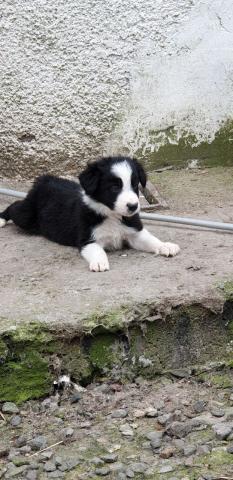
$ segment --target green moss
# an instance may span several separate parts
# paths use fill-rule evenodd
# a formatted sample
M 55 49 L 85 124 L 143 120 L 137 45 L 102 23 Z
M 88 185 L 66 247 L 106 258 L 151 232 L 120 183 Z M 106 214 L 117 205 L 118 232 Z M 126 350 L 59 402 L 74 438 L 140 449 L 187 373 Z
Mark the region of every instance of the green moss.
M 219 388 L 229 388 L 233 387 L 233 378 L 230 377 L 230 375 L 226 374 L 212 375 L 211 380 L 212 384 L 218 387 Z
M 124 327 L 129 311 L 128 307 L 121 307 L 121 308 L 106 312 L 102 312 L 98 311 L 93 314 L 84 320 L 84 329 L 86 333 L 92 333 L 96 330 L 105 329 L 112 332 L 120 330 L 119 329 Z
M 233 281 L 227 281 L 225 282 L 218 287 L 223 291 L 225 299 L 228 300 L 233 300 Z
M 217 133 L 214 140 L 209 143 L 207 141 L 201 142 L 198 146 L 195 136 L 189 135 L 184 133 L 182 137 L 178 137 L 175 127 L 170 127 L 162 131 L 150 131 L 150 143 L 158 144 L 160 132 L 161 132 L 161 142 L 164 141 L 164 134 L 166 139 L 165 144 L 159 148 L 158 152 L 147 152 L 143 146 L 136 154 L 141 160 L 145 162 L 149 169 L 160 166 L 174 165 L 180 167 L 186 165 L 192 159 L 198 159 L 201 165 L 208 166 L 215 166 L 220 165 L 229 166 L 233 166 L 232 145 L 231 141 L 233 129 L 233 121 L 228 121 Z
M 198 463 L 203 463 L 203 465 L 208 465 L 209 469 L 216 469 L 216 467 L 221 467 L 225 466 L 227 467 L 232 465 L 232 454 L 231 454 L 224 450 L 214 450 L 209 454 L 198 458 Z
M 5 336 L 9 339 L 15 344 L 28 344 L 32 343 L 37 345 L 41 345 L 45 346 L 53 340 L 53 336 L 47 327 L 43 324 L 35 322 L 32 322 L 28 324 L 24 324 L 12 331 L 6 333 Z
M 218 374 L 214 373 L 208 373 L 208 372 L 198 375 L 198 379 L 203 382 L 209 383 L 214 386 L 218 388 L 232 388 L 233 386 L 233 376 L 231 372 L 227 372 L 225 371 L 223 372 L 219 372 Z
M 119 342 L 117 338 L 114 334 L 108 333 L 100 334 L 95 337 L 91 342 L 89 350 L 89 354 L 90 360 L 93 366 L 100 370 L 113 368 L 112 367 L 116 364 L 122 363 L 122 359 L 120 357 L 120 351 L 121 351 Z
M 5 360 L 7 356 L 8 350 L 7 346 L 4 341 L 0 339 L 0 363 L 4 361 Z
M 13 401 L 17 403 L 21 403 L 31 398 L 39 398 L 44 396 L 49 393 L 51 387 L 52 381 L 51 375 L 49 371 L 47 362 L 44 360 L 38 352 L 32 350 L 26 349 L 18 356 L 8 361 L 7 363 L 0 366 L 1 391 L 0 392 L 0 401 Z
M 56 351 L 60 353 L 59 354 L 63 371 L 69 373 L 77 382 L 82 381 L 82 383 L 86 383 L 91 380 L 92 374 L 92 369 L 91 364 L 89 359 L 81 347 L 80 341 L 81 340 L 77 338 L 71 342 L 60 343 L 60 347 L 58 343 Z

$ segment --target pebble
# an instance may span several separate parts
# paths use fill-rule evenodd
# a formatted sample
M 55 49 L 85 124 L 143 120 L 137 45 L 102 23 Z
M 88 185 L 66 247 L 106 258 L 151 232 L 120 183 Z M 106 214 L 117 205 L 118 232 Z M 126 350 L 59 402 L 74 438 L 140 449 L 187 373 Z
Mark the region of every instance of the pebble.
M 169 465 L 165 465 L 163 466 L 159 469 L 159 473 L 163 474 L 164 473 L 168 473 L 174 471 L 174 467 Z
M 125 470 L 125 465 L 124 467 L 123 463 L 119 462 L 115 462 L 117 463 L 114 463 L 110 466 L 111 472 L 124 472 Z
M 15 446 L 19 448 L 22 447 L 26 446 L 28 440 L 26 436 L 24 435 L 22 435 L 18 437 L 15 441 Z
M 30 440 L 29 444 L 33 450 L 40 450 L 44 448 L 46 448 L 47 444 L 47 440 L 45 436 L 40 435 L 36 437 L 35 437 L 31 440 Z
M 101 468 L 95 470 L 96 475 L 103 476 L 105 476 L 109 474 L 110 473 L 110 469 L 106 467 Z
M 227 452 L 231 454 L 233 454 L 233 444 L 229 445 L 227 448 Z
M 134 434 L 133 430 L 130 425 L 126 424 L 122 425 L 121 425 L 119 429 L 122 434 L 122 435 L 132 437 Z
M 166 459 L 167 459 L 173 456 L 175 452 L 175 448 L 171 447 L 167 447 L 162 450 L 161 449 L 160 456 L 161 458 Z
M 26 475 L 26 480 L 37 480 L 38 476 L 38 472 L 35 470 L 29 470 Z
M 41 459 L 48 460 L 50 460 L 54 453 L 52 450 L 48 450 L 43 452 L 40 454 Z
M 70 403 L 72 404 L 76 403 L 80 401 L 82 397 L 79 393 L 76 393 L 72 395 L 70 399 Z
M 152 407 L 148 407 L 145 412 L 145 416 L 151 418 L 157 417 L 158 415 L 158 410 Z
M 197 447 L 197 451 L 198 455 L 206 455 L 211 452 L 211 447 L 208 445 L 200 445 Z
M 25 445 L 21 447 L 20 448 L 20 452 L 24 454 L 30 453 L 32 449 L 31 448 L 29 445 Z
M 124 409 L 118 409 L 120 410 L 116 410 L 112 411 L 111 416 L 113 418 L 124 418 L 128 416 L 128 411 Z
M 223 417 L 225 415 L 225 411 L 222 409 L 218 409 L 220 408 L 213 407 L 210 411 L 213 416 L 218 417 Z
M 227 439 L 227 437 L 231 434 L 232 430 L 232 426 L 231 426 L 227 423 L 220 423 L 222 424 L 217 424 L 213 426 L 213 429 L 218 439 L 223 440 Z
M 14 415 L 11 419 L 10 424 L 14 427 L 18 427 L 21 423 L 22 422 L 22 418 L 18 415 Z
M 173 416 L 169 413 L 167 414 L 166 414 L 158 416 L 157 420 L 159 424 L 164 426 L 165 425 L 167 424 L 172 417 Z
M 151 431 L 153 432 L 148 432 L 145 436 L 150 442 L 152 448 L 155 449 L 160 447 L 162 443 L 163 432 L 157 431 Z
M 98 466 L 103 465 L 104 463 L 104 462 L 101 458 L 97 457 L 92 457 L 94 458 L 90 459 L 90 463 L 95 465 Z
M 77 458 L 71 458 L 64 461 L 58 466 L 58 469 L 63 472 L 72 470 L 74 468 L 78 465 L 80 464 L 80 459 L 79 457 Z
M 120 480 L 125 480 L 127 478 L 125 473 L 121 472 L 119 472 L 117 476 L 117 479 Z
M 142 410 L 136 410 L 133 412 L 133 416 L 136 418 L 141 418 L 145 417 L 145 412 Z
M 187 456 L 185 457 L 193 455 L 196 451 L 196 446 L 194 445 L 188 445 L 184 447 L 183 452 L 184 456 Z
M 28 467 L 26 466 L 28 465 L 24 465 L 20 467 L 11 466 L 5 475 L 4 479 L 10 479 L 16 477 L 16 478 L 24 474 Z
M 70 427 L 68 427 L 66 428 L 61 431 L 61 435 L 66 438 L 68 438 L 72 437 L 74 433 L 74 429 Z
M 130 469 L 135 473 L 143 473 L 147 470 L 148 466 L 147 464 L 143 463 L 134 463 L 130 465 Z
M 208 402 L 204 400 L 199 400 L 195 402 L 193 406 L 193 409 L 195 413 L 201 413 L 205 411 L 206 409 L 207 404 Z
M 116 454 L 108 454 L 101 456 L 101 460 L 102 460 L 106 463 L 113 463 L 117 461 L 118 459 L 118 455 Z
M 45 470 L 43 471 L 50 472 L 54 471 L 56 470 L 56 466 L 54 462 L 51 462 L 49 461 L 45 463 L 43 469 Z
M 171 436 L 178 437 L 176 438 L 181 438 L 185 437 L 191 432 L 197 428 L 195 427 L 201 427 L 199 426 L 206 423 L 203 419 L 199 421 L 197 419 L 193 419 L 185 422 L 179 422 L 177 421 L 172 423 L 167 427 L 166 432 Z
M 12 414 L 17 414 L 19 413 L 19 409 L 16 404 L 15 404 L 12 402 L 5 402 L 2 407 L 2 411 L 3 413 Z
M 133 471 L 129 468 L 126 470 L 126 477 L 129 478 L 134 478 L 135 475 Z

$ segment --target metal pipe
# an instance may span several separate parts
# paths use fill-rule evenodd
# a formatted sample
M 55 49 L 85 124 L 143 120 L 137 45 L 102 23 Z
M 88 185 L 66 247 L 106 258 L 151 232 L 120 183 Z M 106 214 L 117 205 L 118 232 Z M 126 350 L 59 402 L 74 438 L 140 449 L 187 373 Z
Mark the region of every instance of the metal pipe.
M 143 212 L 139 214 L 142 219 L 160 221 L 160 222 L 177 223 L 182 224 L 202 227 L 216 229 L 224 230 L 233 231 L 233 224 L 213 221 L 202 220 L 182 217 L 178 217 L 168 216 L 150 213 L 145 213 Z
M 0 189 L 0 193 L 4 195 L 12 196 L 20 198 L 24 198 L 26 197 L 26 193 L 22 192 L 9 189 L 1 188 Z
M 152 220 L 162 222 L 175 223 L 187 225 L 196 226 L 207 228 L 223 230 L 233 231 L 233 224 L 220 222 L 211 221 L 195 219 L 190 218 L 180 217 L 169 216 L 151 213 L 141 212 L 140 215 L 141 218 L 147 220 Z M 0 188 L 0 194 L 22 198 L 26 198 L 26 193 L 13 190 L 9 189 Z

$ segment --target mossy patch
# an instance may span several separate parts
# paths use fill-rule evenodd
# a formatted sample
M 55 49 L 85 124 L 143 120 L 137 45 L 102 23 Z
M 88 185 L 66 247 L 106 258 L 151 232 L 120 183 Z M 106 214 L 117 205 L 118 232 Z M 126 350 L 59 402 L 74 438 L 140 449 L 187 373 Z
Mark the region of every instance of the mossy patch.
M 15 356 L 5 364 L 0 366 L 0 378 L 1 383 L 0 400 L 3 401 L 13 401 L 17 403 L 21 403 L 31 398 L 39 398 L 49 393 L 51 387 L 52 381 L 51 375 L 48 368 L 48 364 L 41 356 L 38 352 L 27 349 L 22 351 L 20 355 L 16 357 Z
M 5 360 L 7 356 L 8 350 L 7 346 L 4 341 L 0 339 L 0 364 Z
M 233 281 L 226 281 L 217 286 L 222 290 L 222 291 L 226 300 L 233 300 Z
M 150 144 L 157 144 L 161 140 L 162 145 L 157 152 L 148 151 L 142 145 L 142 148 L 136 152 L 136 156 L 142 160 L 149 169 L 153 169 L 155 167 L 174 165 L 178 167 L 186 166 L 192 160 L 198 160 L 199 165 L 210 166 L 233 166 L 232 146 L 231 137 L 232 139 L 233 125 L 233 121 L 228 121 L 216 134 L 214 140 L 210 142 L 205 141 L 198 144 L 197 139 L 192 135 L 187 134 L 184 132 L 182 136 L 178 135 L 175 127 L 170 127 L 160 132 L 158 131 L 150 131 Z
M 121 308 L 110 311 L 106 311 L 104 312 L 98 311 L 88 317 L 84 322 L 84 329 L 85 333 L 90 333 L 94 334 L 95 332 L 99 332 L 102 330 L 108 330 L 109 332 L 113 332 L 117 331 L 121 328 L 124 328 L 125 324 L 127 320 L 130 309 L 127 307 L 122 306 Z
M 224 467 L 227 469 L 225 471 L 230 467 L 232 466 L 232 454 L 228 453 L 227 451 L 223 449 L 215 450 L 208 454 L 209 455 L 202 456 L 198 458 L 198 464 L 208 465 L 208 469 L 214 471 L 219 467 Z M 219 472 L 223 474 L 223 472 L 220 468 Z
M 232 388 L 233 386 L 233 374 L 231 370 L 227 371 L 226 369 L 222 372 L 218 372 L 218 374 L 213 372 L 208 373 L 208 372 L 200 374 L 198 377 L 200 381 L 211 384 L 211 385 L 216 387 L 219 388 Z
M 106 332 L 105 334 L 100 334 L 93 338 L 90 345 L 89 352 L 89 356 L 91 363 L 96 370 L 102 371 L 111 370 L 115 366 L 119 367 L 122 363 L 124 359 L 124 346 L 120 339 L 115 334 Z

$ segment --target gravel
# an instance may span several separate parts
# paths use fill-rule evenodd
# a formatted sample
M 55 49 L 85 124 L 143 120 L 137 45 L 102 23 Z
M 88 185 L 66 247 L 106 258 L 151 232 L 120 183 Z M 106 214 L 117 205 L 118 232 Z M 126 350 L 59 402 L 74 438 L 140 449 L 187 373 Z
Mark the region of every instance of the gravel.
M 141 480 L 159 477 L 179 480 L 188 476 L 195 479 L 198 464 L 198 478 L 203 479 L 207 473 L 214 478 L 218 478 L 220 470 L 215 457 L 223 451 L 227 461 L 226 465 L 221 465 L 221 474 L 227 478 L 232 477 L 230 455 L 233 455 L 233 424 L 232 417 L 233 409 L 229 393 L 224 389 L 219 388 L 215 390 L 211 387 L 200 384 L 191 378 L 187 379 L 168 381 L 144 381 L 122 385 L 115 384 L 114 389 L 104 381 L 103 385 L 94 383 L 86 388 L 78 402 L 71 402 L 73 392 L 68 391 L 61 394 L 55 410 L 49 406 L 56 402 L 52 397 L 43 402 L 38 401 L 28 402 L 21 406 L 20 413 L 10 413 L 7 422 L 0 419 L 0 425 L 4 428 L 0 443 L 0 479 L 33 480 L 48 480 L 52 478 L 78 478 L 86 480 L 104 477 L 119 480 L 135 479 Z M 18 417 L 22 420 L 18 426 L 14 426 L 14 419 Z

